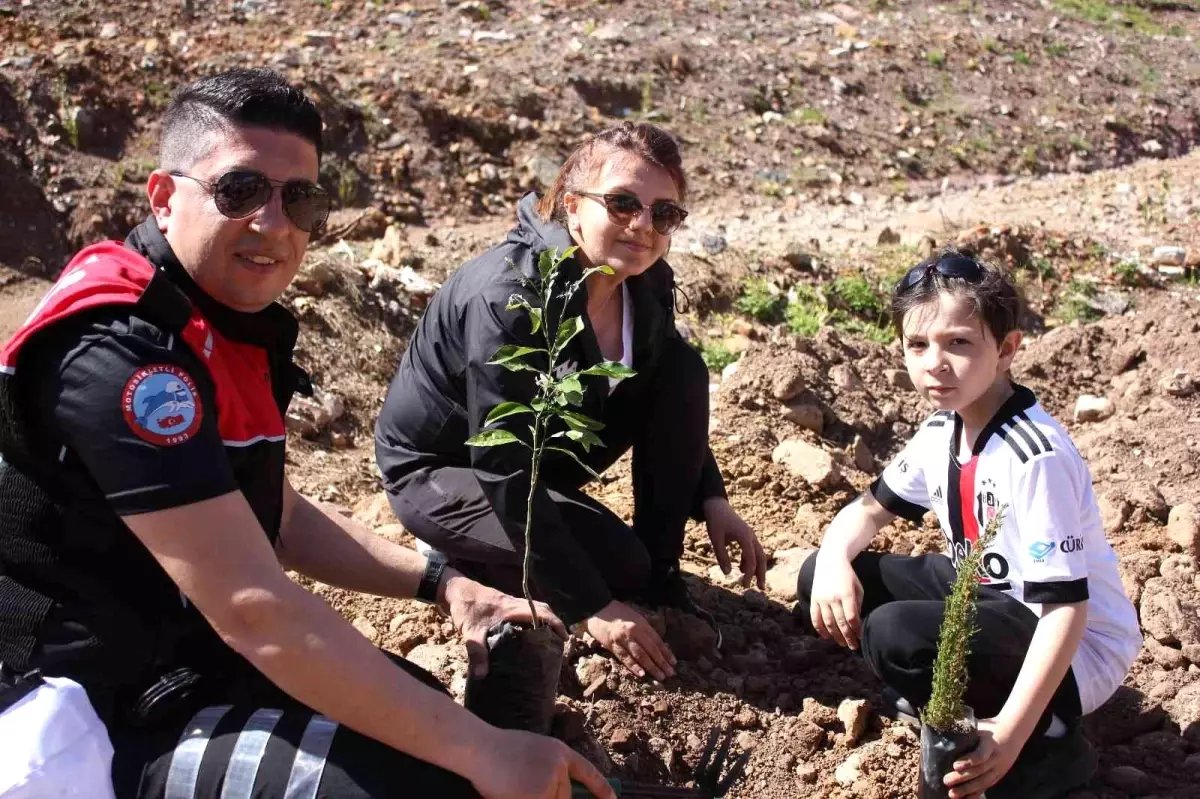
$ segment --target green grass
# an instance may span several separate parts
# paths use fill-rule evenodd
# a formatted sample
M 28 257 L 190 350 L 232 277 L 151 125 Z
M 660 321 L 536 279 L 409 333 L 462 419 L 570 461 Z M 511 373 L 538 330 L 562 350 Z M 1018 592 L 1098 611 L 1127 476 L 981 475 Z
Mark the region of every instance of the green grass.
M 1057 274 L 1050 260 L 1045 257 L 1038 257 L 1031 259 L 1029 267 L 1042 281 L 1055 279 Z
M 785 311 L 785 320 L 790 331 L 795 335 L 807 337 L 814 336 L 824 323 L 827 315 L 824 301 L 816 291 L 807 286 L 797 286 L 794 292 L 794 297 L 789 303 Z
M 1069 52 L 1069 47 L 1067 44 L 1059 42 L 1055 42 L 1046 45 L 1044 49 L 1047 54 L 1054 58 L 1059 58 L 1065 55 Z
M 700 350 L 701 356 L 709 370 L 720 373 L 729 365 L 739 358 L 720 341 L 707 341 L 701 343 Z
M 895 337 L 895 333 L 892 327 L 884 323 L 875 323 L 848 316 L 836 311 L 830 317 L 830 324 L 836 329 L 847 334 L 858 336 L 884 346 L 888 345 Z
M 1114 266 L 1112 272 L 1118 284 L 1127 287 L 1137 287 L 1141 282 L 1139 271 L 1136 264 L 1132 262 L 1121 262 Z
M 1012 54 L 1012 56 L 1015 62 L 1020 65 L 1027 66 L 1032 64 L 1032 60 L 1030 56 L 1023 51 L 1017 51 Z
M 931 50 L 926 55 L 926 61 L 932 66 L 939 69 L 945 66 L 946 60 L 946 53 L 941 50 Z
M 776 324 L 782 320 L 784 310 L 787 304 L 787 298 L 771 287 L 767 280 L 760 278 L 751 278 L 744 283 L 740 295 L 735 302 L 735 309 L 739 312 L 752 317 L 766 324 Z
M 994 54 L 998 54 L 1001 50 L 1001 45 L 995 38 L 985 38 L 982 43 L 983 48 L 988 52 Z
M 1128 27 L 1145 35 L 1159 35 L 1164 33 L 1162 26 L 1157 22 L 1151 12 L 1137 5 L 1106 0 L 1052 0 L 1052 5 L 1067 15 L 1099 25 L 1110 27 Z
M 1099 318 L 1101 313 L 1089 304 L 1088 300 L 1096 296 L 1097 288 L 1091 283 L 1072 279 L 1065 288 L 1055 308 L 1056 314 L 1067 323 L 1077 319 L 1085 322 Z
M 1087 139 L 1079 135 L 1072 135 L 1070 138 L 1070 144 L 1073 149 L 1084 154 L 1090 154 L 1092 150 L 1092 146 Z
M 824 112 L 819 109 L 811 107 L 804 107 L 794 112 L 795 117 L 800 123 L 807 124 L 823 124 L 827 118 Z
M 829 296 L 833 304 L 864 320 L 878 321 L 886 317 L 886 302 L 871 283 L 862 276 L 836 278 L 829 288 Z

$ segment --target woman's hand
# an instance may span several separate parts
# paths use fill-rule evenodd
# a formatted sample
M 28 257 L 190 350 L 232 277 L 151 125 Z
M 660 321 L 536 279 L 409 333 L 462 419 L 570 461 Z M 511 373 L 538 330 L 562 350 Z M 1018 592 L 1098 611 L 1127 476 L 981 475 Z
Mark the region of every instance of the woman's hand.
M 1023 748 L 1024 742 L 996 719 L 983 719 L 978 722 L 979 743 L 972 752 L 956 761 L 951 772 L 944 777 L 944 783 L 950 790 L 950 799 L 968 799 L 979 796 L 998 782 L 1008 773 Z
M 586 620 L 585 628 L 606 650 L 610 652 L 630 671 L 638 677 L 644 677 L 647 672 L 660 681 L 674 676 L 675 657 L 668 646 L 643 617 L 629 606 L 614 600 L 599 612 Z
M 528 601 L 517 598 L 476 582 L 451 569 L 447 569 L 441 586 L 442 592 L 439 604 L 447 610 L 455 627 L 463 638 L 467 649 L 470 673 L 478 679 L 486 675 L 488 668 L 486 636 L 490 628 L 505 621 L 531 624 L 532 616 Z M 535 602 L 539 621 L 548 625 L 565 639 L 567 633 L 564 625 L 548 606 L 540 602 Z
M 714 497 L 705 501 L 703 507 L 708 532 L 717 561 L 723 573 L 727 575 L 731 572 L 731 562 L 727 548 L 730 543 L 737 542 L 741 551 L 740 566 L 742 574 L 741 585 L 748 588 L 755 579 L 760 590 L 765 590 L 765 578 L 767 563 L 766 555 L 753 530 L 734 510 L 726 498 Z
M 818 635 L 853 650 L 858 650 L 861 631 L 861 609 L 864 590 L 849 560 L 841 554 L 820 550 L 811 557 L 819 558 L 815 565 L 810 612 L 811 622 Z

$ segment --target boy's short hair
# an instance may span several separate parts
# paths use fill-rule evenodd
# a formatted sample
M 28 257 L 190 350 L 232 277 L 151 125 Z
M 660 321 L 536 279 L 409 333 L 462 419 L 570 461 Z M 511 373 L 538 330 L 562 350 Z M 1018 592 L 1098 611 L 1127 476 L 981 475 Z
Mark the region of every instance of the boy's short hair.
M 1020 293 L 1006 271 L 951 248 L 947 249 L 921 262 L 908 271 L 894 288 L 891 305 L 891 321 L 898 335 L 903 341 L 903 319 L 908 312 L 933 300 L 942 293 L 951 293 L 965 298 L 973 307 L 975 315 L 986 325 L 998 343 L 1012 331 L 1018 329 L 1023 307 L 1023 301 Z
M 322 150 L 322 121 L 316 105 L 300 90 L 291 85 L 278 73 L 266 68 L 237 68 L 201 79 L 185 86 L 175 94 L 163 120 L 160 146 L 161 168 L 185 171 L 207 155 L 212 133 L 225 131 L 234 126 L 256 127 L 293 134 L 312 143 L 316 149 L 319 163 Z

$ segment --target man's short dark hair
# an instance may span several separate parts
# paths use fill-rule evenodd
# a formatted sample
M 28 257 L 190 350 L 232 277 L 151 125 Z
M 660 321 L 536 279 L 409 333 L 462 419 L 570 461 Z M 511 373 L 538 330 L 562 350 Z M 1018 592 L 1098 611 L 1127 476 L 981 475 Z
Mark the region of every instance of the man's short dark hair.
M 918 281 L 902 289 L 907 278 L 900 281 L 893 293 L 891 308 L 892 324 L 903 342 L 903 320 L 908 312 L 927 303 L 935 301 L 940 294 L 948 293 L 963 297 L 971 304 L 974 314 L 990 331 L 998 344 L 1012 331 L 1018 329 L 1024 305 L 1020 292 L 1006 270 L 975 258 L 969 254 L 948 248 L 912 268 L 908 274 L 916 272 L 920 277 Z M 939 260 L 959 258 L 973 262 L 978 268 L 978 277 L 970 279 L 949 276 L 937 270 Z
M 185 86 L 175 94 L 163 120 L 161 135 L 161 166 L 166 169 L 186 170 L 204 157 L 212 134 L 226 131 L 233 126 L 257 127 L 296 135 L 312 143 L 320 160 L 321 152 L 322 120 L 315 104 L 300 90 L 292 86 L 278 73 L 266 68 L 249 69 L 237 68 L 201 79 Z

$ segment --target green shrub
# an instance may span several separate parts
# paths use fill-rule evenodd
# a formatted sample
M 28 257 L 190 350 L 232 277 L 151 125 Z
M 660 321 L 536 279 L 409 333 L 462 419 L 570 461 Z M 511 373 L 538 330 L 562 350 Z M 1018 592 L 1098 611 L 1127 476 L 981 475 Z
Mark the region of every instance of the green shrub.
M 709 370 L 720 373 L 730 364 L 738 360 L 737 356 L 728 349 L 722 342 L 716 341 L 701 342 L 700 349 L 701 356 Z
M 745 281 L 740 295 L 735 302 L 735 307 L 738 312 L 752 317 L 766 324 L 775 324 L 782 320 L 783 313 L 787 303 L 787 298 L 776 290 L 767 280 L 760 278 L 753 278 Z
M 887 303 L 870 282 L 861 276 L 835 278 L 829 289 L 829 298 L 835 306 L 842 308 L 860 319 L 878 324 L 887 317 Z
M 932 66 L 936 68 L 942 68 L 946 62 L 946 53 L 941 50 L 931 50 L 926 55 L 926 61 Z
M 1093 284 L 1073 279 L 1066 286 L 1062 296 L 1056 305 L 1056 314 L 1065 321 L 1069 322 L 1077 319 L 1081 321 L 1089 321 L 1099 318 L 1100 312 L 1091 305 L 1089 300 L 1096 296 L 1097 290 Z

